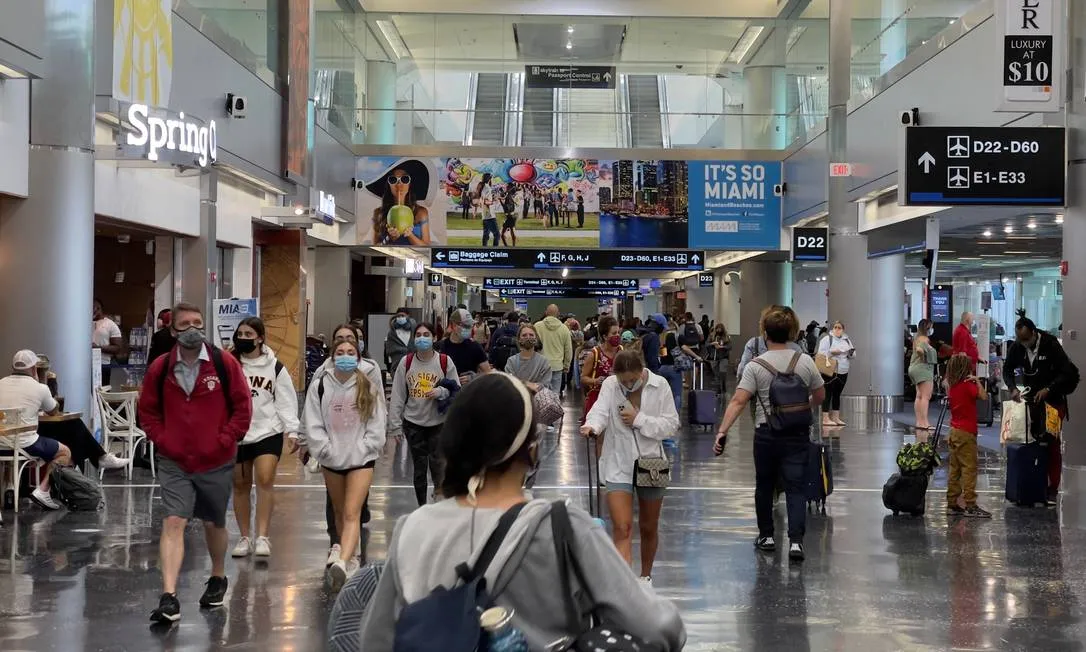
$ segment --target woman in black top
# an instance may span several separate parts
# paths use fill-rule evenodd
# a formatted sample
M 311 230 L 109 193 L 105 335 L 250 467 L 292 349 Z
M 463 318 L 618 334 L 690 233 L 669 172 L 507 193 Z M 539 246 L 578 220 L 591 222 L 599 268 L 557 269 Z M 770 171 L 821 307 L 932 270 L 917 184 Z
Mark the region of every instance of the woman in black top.
M 585 219 L 584 198 L 583 193 L 579 189 L 576 193 L 577 214 L 578 228 L 583 228 Z

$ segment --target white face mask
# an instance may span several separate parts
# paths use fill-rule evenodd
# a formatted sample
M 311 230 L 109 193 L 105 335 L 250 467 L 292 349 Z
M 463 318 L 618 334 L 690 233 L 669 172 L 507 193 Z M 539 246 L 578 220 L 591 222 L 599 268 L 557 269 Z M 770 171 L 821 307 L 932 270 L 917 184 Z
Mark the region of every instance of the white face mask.
M 628 387 L 624 384 L 620 382 L 620 387 L 624 394 L 628 395 L 636 392 L 643 387 L 643 381 L 640 377 L 633 385 L 632 387 Z

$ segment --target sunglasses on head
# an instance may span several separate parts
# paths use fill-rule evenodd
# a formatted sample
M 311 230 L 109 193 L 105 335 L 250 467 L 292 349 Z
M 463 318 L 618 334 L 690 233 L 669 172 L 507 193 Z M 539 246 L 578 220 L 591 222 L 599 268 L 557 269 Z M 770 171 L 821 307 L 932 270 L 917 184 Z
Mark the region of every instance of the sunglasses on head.
M 387 178 L 388 185 L 398 185 L 396 184 L 406 185 L 411 183 L 411 178 L 409 174 L 404 174 L 399 176 L 391 175 Z

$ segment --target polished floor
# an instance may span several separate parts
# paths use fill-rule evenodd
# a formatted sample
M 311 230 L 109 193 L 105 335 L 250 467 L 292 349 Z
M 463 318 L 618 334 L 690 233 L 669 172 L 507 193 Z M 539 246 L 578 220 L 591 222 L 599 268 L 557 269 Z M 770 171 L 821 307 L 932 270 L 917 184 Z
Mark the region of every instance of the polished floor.
M 1003 471 L 999 452 L 982 451 L 981 502 L 996 513 L 992 521 L 949 520 L 942 514 L 944 477 L 938 473 L 928 497 L 929 514 L 925 519 L 893 518 L 882 507 L 879 493 L 905 432 L 880 417 L 839 430 L 831 441 L 836 485 L 826 515 L 809 518 L 806 564 L 754 553 L 753 473 L 749 420 L 741 425 L 722 458 L 713 458 L 709 432 L 680 433 L 674 485 L 665 499 L 660 550 L 654 575 L 656 589 L 680 605 L 689 635 L 687 650 L 831 650 L 875 652 L 895 650 L 1041 650 L 1056 652 L 1086 649 L 1083 597 L 1086 585 L 1086 531 L 1060 528 L 1058 509 L 1019 509 L 1002 504 Z M 230 588 L 225 608 L 203 613 L 196 606 L 210 567 L 199 530 L 190 528 L 180 590 L 183 614 L 180 625 L 162 633 L 148 627 L 147 618 L 160 593 L 157 544 L 162 503 L 148 476 L 138 473 L 132 484 L 107 476 L 106 508 L 98 513 L 5 512 L 0 535 L 0 651 L 31 650 L 322 650 L 330 600 L 321 583 L 327 546 L 323 516 L 324 493 L 317 477 L 306 477 L 294 460 L 283 460 L 272 537 L 274 555 L 268 563 L 228 560 Z M 406 452 L 391 446 L 378 468 L 366 554 L 382 559 L 396 518 L 412 509 L 414 498 Z M 542 497 L 566 496 L 587 505 L 585 444 L 573 435 L 573 413 L 559 446 L 542 468 L 536 490 Z

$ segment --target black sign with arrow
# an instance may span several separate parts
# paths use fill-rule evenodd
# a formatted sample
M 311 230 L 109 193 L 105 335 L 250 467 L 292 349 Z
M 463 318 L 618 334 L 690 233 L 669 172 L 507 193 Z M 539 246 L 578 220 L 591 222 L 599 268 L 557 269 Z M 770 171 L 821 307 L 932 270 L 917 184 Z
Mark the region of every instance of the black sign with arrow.
M 906 131 L 905 160 L 900 163 L 904 181 L 899 191 L 899 202 L 906 205 L 937 206 L 971 205 L 1064 206 L 1066 201 L 1066 148 L 1065 129 L 1056 127 L 908 127 Z
M 558 65 L 525 65 L 525 83 L 527 88 L 558 88 L 615 89 L 616 68 L 611 66 Z
M 431 267 L 438 268 L 526 269 L 551 270 L 650 270 L 673 271 L 703 271 L 705 256 L 701 250 L 665 250 L 659 249 L 637 250 L 633 249 L 605 250 L 536 248 L 513 249 L 509 248 L 464 248 L 436 247 L 431 249 Z

